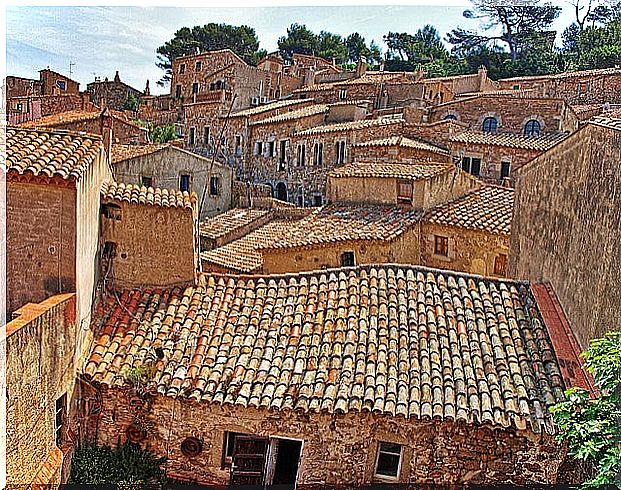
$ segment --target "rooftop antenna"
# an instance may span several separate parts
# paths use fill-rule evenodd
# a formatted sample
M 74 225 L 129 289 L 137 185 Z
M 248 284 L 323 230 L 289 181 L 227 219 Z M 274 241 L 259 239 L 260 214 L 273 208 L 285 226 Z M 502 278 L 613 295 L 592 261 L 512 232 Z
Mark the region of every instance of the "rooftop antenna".
M 69 64 L 69 78 L 72 78 L 72 72 L 73 74 L 72 67 L 76 65 L 74 62 L 70 61 Z

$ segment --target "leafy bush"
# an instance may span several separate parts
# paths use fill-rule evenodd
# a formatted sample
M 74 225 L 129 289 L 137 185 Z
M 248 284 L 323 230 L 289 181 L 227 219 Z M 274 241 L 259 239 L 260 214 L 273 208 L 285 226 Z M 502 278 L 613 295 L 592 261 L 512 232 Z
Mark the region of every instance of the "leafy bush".
M 161 466 L 167 459 L 159 458 L 151 452 L 129 442 L 124 445 L 116 448 L 105 446 L 86 445 L 78 448 L 73 456 L 69 484 L 93 485 L 117 484 L 119 488 L 130 488 L 136 484 L 156 484 L 165 482 L 165 474 Z
M 151 132 L 151 138 L 154 143 L 166 143 L 172 140 L 177 139 L 176 129 L 174 124 L 171 123 L 164 126 L 158 126 L 154 128 Z
M 587 368 L 593 375 L 599 394 L 596 398 L 591 398 L 586 390 L 573 387 L 566 392 L 567 400 L 557 404 L 551 411 L 560 430 L 559 441 L 567 441 L 569 454 L 577 459 L 591 464 L 595 469 L 595 476 L 584 484 L 585 488 L 606 486 L 621 487 L 621 331 L 607 333 L 603 338 L 593 340 L 587 350 L 582 353 Z

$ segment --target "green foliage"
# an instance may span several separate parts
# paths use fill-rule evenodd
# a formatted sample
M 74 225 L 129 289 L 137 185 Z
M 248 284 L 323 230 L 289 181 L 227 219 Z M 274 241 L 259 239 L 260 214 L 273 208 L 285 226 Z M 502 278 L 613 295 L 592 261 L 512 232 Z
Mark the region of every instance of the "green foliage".
M 436 28 L 430 25 L 426 25 L 414 34 L 389 32 L 384 38 L 388 48 L 387 59 L 407 60 L 408 62 L 416 64 L 423 64 L 439 60 L 446 60 L 449 54 L 441 39 L 439 34 Z
M 86 445 L 77 449 L 73 456 L 69 484 L 94 485 L 117 484 L 117 488 L 130 488 L 135 484 L 158 483 L 163 483 L 165 479 L 165 474 L 161 467 L 165 462 L 166 458 L 159 458 L 151 452 L 129 442 L 124 445 L 116 448 L 105 446 Z
M 266 51 L 259 52 L 259 41 L 253 28 L 244 25 L 240 26 L 234 26 L 226 24 L 209 23 L 203 26 L 196 26 L 192 28 L 184 27 L 178 30 L 172 39 L 157 49 L 158 57 L 157 66 L 164 70 L 165 74 L 157 83 L 162 86 L 167 84 L 170 80 L 173 60 L 180 56 L 194 54 L 198 48 L 201 51 L 210 51 L 229 48 L 249 64 L 256 63 Z
M 591 399 L 587 391 L 575 387 L 567 390 L 565 401 L 559 403 L 551 409 L 556 423 L 559 428 L 559 441 L 567 441 L 569 454 L 579 460 L 592 464 L 596 472 L 595 476 L 585 483 L 584 487 L 621 486 L 621 331 L 607 333 L 603 338 L 593 340 L 587 350 L 582 354 L 587 368 L 593 375 L 599 393 L 598 397 Z
M 139 100 L 133 94 L 129 94 L 128 97 L 124 103 L 122 108 L 125 110 L 129 110 L 135 112 L 137 112 L 139 107 Z
M 294 53 L 310 55 L 317 54 L 320 48 L 320 37 L 314 33 L 304 25 L 293 23 L 287 30 L 287 35 L 279 38 L 278 43 L 279 51 L 285 60 L 291 61 Z
M 173 140 L 177 139 L 177 136 L 175 126 L 173 123 L 166 124 L 168 125 L 154 127 L 151 124 L 150 134 L 150 138 L 153 143 L 166 143 Z
M 127 370 L 124 377 L 127 382 L 131 384 L 136 385 L 150 381 L 154 377 L 156 370 L 155 365 L 146 363 L 140 366 L 136 367 L 132 367 Z

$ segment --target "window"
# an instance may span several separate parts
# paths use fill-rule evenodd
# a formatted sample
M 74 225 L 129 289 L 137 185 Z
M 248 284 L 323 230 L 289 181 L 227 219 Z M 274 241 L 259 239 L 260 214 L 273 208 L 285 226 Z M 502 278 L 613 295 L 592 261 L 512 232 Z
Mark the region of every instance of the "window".
M 513 90 L 518 90 L 520 89 L 520 85 L 513 85 Z
M 201 71 L 202 67 L 202 61 L 196 61 L 195 66 L 195 71 L 197 72 Z
M 179 69 L 179 73 L 181 74 L 185 73 L 185 71 L 186 65 L 184 64 L 180 64 Z
M 196 82 L 192 84 L 192 94 L 197 94 L 199 90 L 199 84 Z
M 286 155 L 287 141 L 285 140 L 281 140 L 280 143 L 280 163 L 284 165 L 286 162 Z
M 182 191 L 190 192 L 190 175 L 185 174 L 181 174 L 180 177 L 179 185 L 180 191 L 184 192 Z
M 412 182 L 408 181 L 397 181 L 397 202 L 411 203 L 413 195 L 413 187 Z
M 120 221 L 122 216 L 121 207 L 115 204 L 107 203 L 102 206 L 102 213 L 106 218 L 115 220 Z
M 324 143 L 320 142 L 319 143 L 315 143 L 314 148 L 314 158 L 313 162 L 315 166 L 322 166 L 323 164 L 323 144 Z
M 22 112 L 23 112 L 23 105 L 22 103 L 18 103 L 16 109 L 17 107 L 17 111 Z
M 241 147 L 242 139 L 241 135 L 236 135 L 235 138 L 235 155 L 241 155 Z
M 56 446 L 59 447 L 62 445 L 63 435 L 63 428 L 65 424 L 66 416 L 66 393 L 56 400 L 55 407 L 55 434 Z
M 306 146 L 305 144 L 299 144 L 298 147 L 297 164 L 300 168 L 305 166 Z
M 142 176 L 141 179 L 141 185 L 148 188 L 153 186 L 152 177 L 146 176 Z
M 467 172 L 471 173 L 473 175 L 480 175 L 481 158 L 466 157 L 462 157 L 462 169 Z
M 63 80 L 57 80 L 56 83 L 57 87 L 62 90 L 66 90 L 66 82 Z
M 276 155 L 276 145 L 275 141 L 272 141 L 268 142 L 268 155 L 271 157 L 275 157 Z
M 375 472 L 375 476 L 392 479 L 398 479 L 400 470 L 402 447 L 398 444 L 383 442 L 379 442 Z
M 448 237 L 435 235 L 434 253 L 437 255 L 448 257 Z
M 189 145 L 191 146 L 195 146 L 196 140 L 195 127 L 191 127 L 189 131 Z
M 117 244 L 116 242 L 106 241 L 103 248 L 102 254 L 104 258 L 111 259 L 115 258 L 117 253 Z
M 345 141 L 341 141 L 336 143 L 336 164 L 341 164 L 345 163 Z
M 341 266 L 345 267 L 354 266 L 355 264 L 355 256 L 353 251 L 346 251 L 348 252 L 343 252 L 341 255 Z
M 500 254 L 495 258 L 494 267 L 494 275 L 502 276 L 506 276 L 507 262 L 507 255 L 505 254 Z
M 339 94 L 339 99 L 341 100 L 345 100 L 347 97 L 347 89 L 340 89 Z
M 232 464 L 232 458 L 234 450 L 236 436 L 243 435 L 239 433 L 231 432 L 224 432 L 224 440 L 222 456 L 222 466 L 228 466 Z
M 262 155 L 263 153 L 263 141 L 257 141 L 255 144 L 255 155 Z
M 504 178 L 509 177 L 510 173 L 511 162 L 506 162 L 501 162 L 501 166 L 500 179 Z
M 526 124 L 524 128 L 524 134 L 527 136 L 539 136 L 541 131 L 541 125 L 538 120 L 532 119 L 526 123 Z
M 448 114 L 442 119 L 445 120 L 457 120 L 457 116 L 454 114 Z
M 487 117 L 483 120 L 482 129 L 485 132 L 495 133 L 497 131 L 498 123 L 497 119 L 493 117 Z
M 319 194 L 318 195 L 314 195 L 313 199 L 313 203 L 315 207 L 321 207 L 323 204 L 323 196 Z
M 209 144 L 210 131 L 210 127 L 206 126 L 203 129 L 203 142 L 204 146 L 208 146 Z
M 219 177 L 213 175 L 210 179 L 210 195 L 213 196 L 218 196 L 220 192 L 220 181 Z
M 181 89 L 181 85 L 176 85 L 175 92 L 175 96 L 176 98 L 180 98 L 182 94 Z

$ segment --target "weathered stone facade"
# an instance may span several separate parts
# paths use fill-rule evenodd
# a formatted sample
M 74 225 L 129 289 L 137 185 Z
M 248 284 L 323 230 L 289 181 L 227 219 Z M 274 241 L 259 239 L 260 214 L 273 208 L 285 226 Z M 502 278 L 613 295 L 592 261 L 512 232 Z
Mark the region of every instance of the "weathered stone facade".
M 621 204 L 618 189 L 621 184 L 618 163 L 621 159 L 621 131 L 613 125 L 588 124 L 561 143 L 523 167 L 516 175 L 516 195 L 509 266 L 511 276 L 516 278 L 551 282 L 582 348 L 586 347 L 590 339 L 602 336 L 606 331 L 620 328 L 616 312 L 621 304 L 621 292 L 616 286 L 621 280 L 621 269 L 618 265 L 621 260 L 621 237 L 619 230 Z
M 47 68 L 39 71 L 39 75 L 42 87 L 41 95 L 57 95 L 65 93 L 79 94 L 79 83 L 73 80 L 68 77 Z
M 399 476 L 392 482 L 426 484 L 467 484 L 524 485 L 530 483 L 553 484 L 565 452 L 554 440 L 553 436 L 532 434 L 529 430 L 493 429 L 486 426 L 469 426 L 452 422 L 395 418 L 366 412 L 337 415 L 223 406 L 155 396 L 149 400 L 148 407 L 139 412 L 154 426 L 141 445 L 167 458 L 166 471 L 170 476 L 189 482 L 225 485 L 230 481 L 231 468 L 224 461 L 225 431 L 259 436 L 292 438 L 303 441 L 300 465 L 296 482 L 301 485 L 353 486 L 382 481 L 374 477 L 379 441 L 402 445 L 402 459 Z M 97 443 L 114 445 L 127 439 L 126 431 L 136 418 L 135 398 L 128 389 L 102 389 L 102 409 L 97 421 L 90 422 Z M 202 452 L 196 457 L 184 456 L 179 447 L 187 437 L 195 437 L 202 441 Z
M 72 446 L 65 446 L 76 436 L 69 424 L 70 415 L 75 413 L 74 387 L 76 380 L 76 362 L 74 358 L 77 331 L 75 294 L 64 294 L 49 297 L 41 303 L 25 305 L 16 312 L 16 318 L 7 324 L 6 348 L 7 354 L 6 372 L 7 394 L 6 472 L 8 487 L 23 488 L 32 483 L 45 467 L 47 475 L 45 480 L 38 478 L 36 483 L 54 486 L 61 483 L 63 457 L 55 457 L 60 445 L 68 453 Z M 62 426 L 57 426 L 57 411 L 60 407 L 62 411 Z
M 107 107 L 111 109 L 123 110 L 126 103 L 130 95 L 134 97 L 139 101 L 143 94 L 142 92 L 122 82 L 117 71 L 113 80 L 111 81 L 106 77 L 104 81 L 98 81 L 92 82 L 87 85 L 87 91 L 100 108 Z

